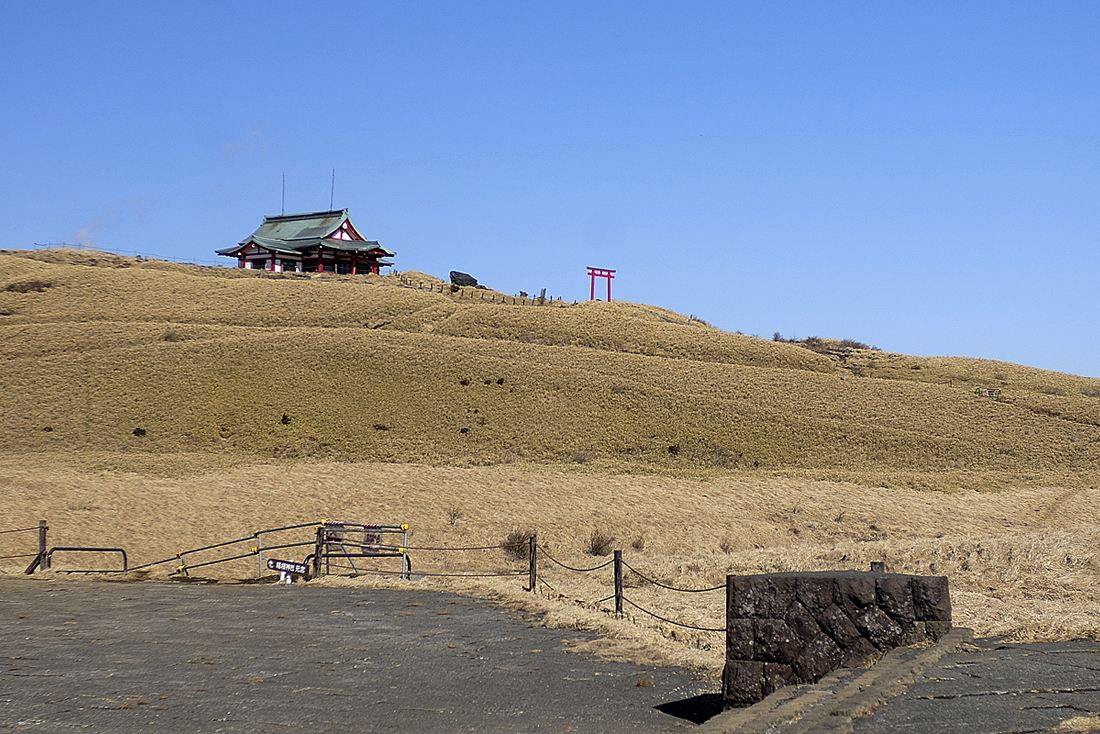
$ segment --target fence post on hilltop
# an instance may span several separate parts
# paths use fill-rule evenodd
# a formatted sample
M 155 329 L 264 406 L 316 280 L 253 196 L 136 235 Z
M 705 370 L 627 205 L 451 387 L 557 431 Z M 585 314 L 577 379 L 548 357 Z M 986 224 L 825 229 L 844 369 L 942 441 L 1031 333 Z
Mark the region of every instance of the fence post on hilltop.
M 622 550 L 614 550 L 614 580 L 615 608 L 616 616 L 621 617 L 623 613 L 623 571 Z
M 533 594 L 537 589 L 537 534 L 532 534 L 529 539 L 529 589 Z
M 311 578 L 318 578 L 321 574 L 321 562 L 323 553 L 324 545 L 325 528 L 323 524 L 318 527 L 317 531 L 313 561 L 313 565 Z

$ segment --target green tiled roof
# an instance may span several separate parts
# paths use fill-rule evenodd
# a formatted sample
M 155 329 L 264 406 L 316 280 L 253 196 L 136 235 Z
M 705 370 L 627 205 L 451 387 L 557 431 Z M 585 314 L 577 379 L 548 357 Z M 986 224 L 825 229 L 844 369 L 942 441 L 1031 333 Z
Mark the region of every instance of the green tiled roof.
M 299 254 L 306 250 L 322 247 L 327 250 L 371 253 L 377 256 L 393 256 L 396 254 L 383 248 L 376 241 L 335 239 L 330 236 L 336 233 L 346 221 L 350 223 L 348 210 L 341 210 L 289 215 L 266 216 L 260 227 L 251 235 L 233 247 L 217 250 L 220 255 L 235 256 L 241 250 L 254 244 L 276 253 Z

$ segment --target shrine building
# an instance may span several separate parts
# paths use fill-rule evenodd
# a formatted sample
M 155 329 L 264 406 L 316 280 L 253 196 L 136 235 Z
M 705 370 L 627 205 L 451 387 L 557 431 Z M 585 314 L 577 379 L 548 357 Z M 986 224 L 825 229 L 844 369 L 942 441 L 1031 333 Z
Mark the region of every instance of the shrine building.
M 265 216 L 262 224 L 254 233 L 233 247 L 215 251 L 220 255 L 237 258 L 241 268 L 267 270 L 273 272 L 307 272 L 347 274 L 378 274 L 381 267 L 391 266 L 392 262 L 382 259 L 396 254 L 381 247 L 378 242 L 364 239 L 352 224 L 347 210 L 275 216 Z

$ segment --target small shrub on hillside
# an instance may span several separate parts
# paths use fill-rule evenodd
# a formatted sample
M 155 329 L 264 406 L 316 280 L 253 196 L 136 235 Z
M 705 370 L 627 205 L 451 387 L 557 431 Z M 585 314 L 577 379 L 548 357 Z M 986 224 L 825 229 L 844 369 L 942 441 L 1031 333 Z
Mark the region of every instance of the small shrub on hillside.
M 641 551 L 645 548 L 645 539 L 644 535 L 639 535 L 632 541 L 631 546 L 634 550 Z
M 694 461 L 711 465 L 720 468 L 727 468 L 733 465 L 735 461 L 728 449 L 723 446 L 717 444 L 712 446 L 698 448 L 691 451 L 691 459 Z
M 455 525 L 458 521 L 464 517 L 464 514 L 460 507 L 451 504 L 446 511 L 446 517 L 449 525 Z
M 605 556 L 611 553 L 613 544 L 616 538 L 603 529 L 597 528 L 592 531 L 585 551 L 588 555 L 597 556 Z
M 869 345 L 865 343 L 850 339 L 833 340 L 815 336 L 810 336 L 800 340 L 796 338 L 785 338 L 778 332 L 774 332 L 772 341 L 783 343 L 795 344 L 820 354 L 827 354 L 838 349 L 854 349 L 880 351 L 877 347 Z
M 505 552 L 508 557 L 514 560 L 529 560 L 530 554 L 530 539 L 536 534 L 530 530 L 515 529 L 508 534 L 502 544 Z
M 579 464 L 584 464 L 590 461 L 590 457 L 588 453 L 584 451 L 575 451 L 572 457 L 572 462 Z
M 179 342 L 183 340 L 183 337 L 181 333 L 174 329 L 168 329 L 162 337 L 162 341 L 169 342 Z
M 798 342 L 799 345 L 818 353 L 824 353 L 828 351 L 830 347 L 823 338 L 815 336 L 810 336 Z
M 719 541 L 719 548 L 723 553 L 730 554 L 736 549 L 736 544 L 733 538 L 727 534 Z
M 42 292 L 51 287 L 52 283 L 40 280 L 29 280 L 10 284 L 4 288 L 4 291 L 18 293 Z

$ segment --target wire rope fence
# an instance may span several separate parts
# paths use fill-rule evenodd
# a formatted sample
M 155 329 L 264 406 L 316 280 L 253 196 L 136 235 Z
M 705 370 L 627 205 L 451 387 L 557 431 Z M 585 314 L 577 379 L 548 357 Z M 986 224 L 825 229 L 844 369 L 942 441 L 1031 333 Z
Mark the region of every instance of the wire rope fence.
M 656 613 L 647 609 L 628 599 L 624 598 L 626 603 L 649 616 L 670 624 L 690 629 L 707 632 L 726 632 L 725 628 L 702 627 L 679 621 L 670 619 Z
M 578 568 L 570 566 L 559 561 L 552 556 L 544 549 L 540 548 L 539 551 L 542 555 L 555 564 L 569 571 L 580 573 L 588 573 L 603 569 L 614 564 L 614 559 L 590 568 Z
M 491 290 L 481 286 L 462 286 L 437 280 L 427 281 L 416 279 L 402 273 L 394 273 L 401 284 L 408 288 L 450 295 L 457 298 L 509 305 L 530 306 L 548 306 L 563 307 L 571 305 L 577 305 L 575 301 L 567 302 L 560 296 L 546 295 L 545 288 L 539 296 L 532 296 L 524 292 L 514 296 Z
M 591 573 L 599 571 L 609 566 L 613 567 L 613 594 L 593 602 L 596 606 L 614 600 L 615 604 L 614 614 L 618 618 L 624 618 L 624 604 L 628 604 L 633 608 L 653 618 L 672 625 L 703 632 L 726 632 L 724 627 L 708 627 L 677 620 L 654 612 L 626 597 L 623 570 L 628 569 L 640 580 L 665 590 L 680 593 L 708 593 L 725 590 L 725 584 L 699 589 L 682 588 L 663 583 L 642 573 L 624 561 L 622 550 L 614 550 L 612 559 L 604 563 L 586 568 L 574 567 L 559 561 L 544 549 L 538 547 L 538 554 L 560 567 L 575 573 Z M 533 562 L 532 569 L 536 568 Z
M 45 520 L 40 520 L 38 526 L 6 529 L 0 531 L 0 542 L 0 562 L 7 561 L 21 561 L 27 559 L 33 559 L 25 573 L 30 574 L 44 562 L 47 553 L 46 540 L 48 527 Z M 33 552 L 29 549 L 33 546 L 25 540 L 25 534 L 37 533 L 38 537 L 37 549 Z
M 256 558 L 256 579 L 270 578 L 269 570 L 278 572 L 280 580 L 291 582 L 335 574 L 350 576 L 398 576 L 402 579 L 427 578 L 479 579 L 528 577 L 523 591 L 537 593 L 542 587 L 560 595 L 567 587 L 569 577 L 586 576 L 610 569 L 611 594 L 589 602 L 576 602 L 597 609 L 613 600 L 615 619 L 626 619 L 626 606 L 662 623 L 705 633 L 724 633 L 725 628 L 677 619 L 665 612 L 655 611 L 649 601 L 644 605 L 627 596 L 623 571 L 630 571 L 632 588 L 643 584 L 674 594 L 703 594 L 723 591 L 725 584 L 694 589 L 663 582 L 623 560 L 623 550 L 614 550 L 610 559 L 591 566 L 572 565 L 555 556 L 530 532 L 523 541 L 510 536 L 506 543 L 454 546 L 437 544 L 409 545 L 409 526 L 357 523 L 325 519 L 318 522 L 299 523 L 261 530 L 248 535 L 177 552 L 175 555 L 129 567 L 125 549 L 69 545 L 48 548 L 46 520 L 34 527 L 0 530 L 0 535 L 39 532 L 38 552 L 0 556 L 0 560 L 20 558 L 34 558 L 25 573 L 30 574 L 38 570 L 52 570 L 64 573 L 133 573 L 173 564 L 168 577 L 186 578 L 199 569 Z M 121 554 L 122 570 L 52 568 L 51 557 L 56 551 Z M 472 554 L 501 551 L 513 562 L 493 570 L 486 558 L 475 559 L 460 570 L 450 570 L 445 560 L 428 560 L 428 567 L 414 571 L 410 553 L 449 554 Z M 302 562 L 272 558 L 274 551 L 310 550 Z M 553 584 L 539 568 L 540 559 L 546 561 L 554 572 Z M 313 531 L 310 539 L 286 535 L 307 529 Z M 378 566 L 391 560 L 401 562 L 398 570 Z M 597 589 L 605 577 L 595 579 Z M 526 560 L 526 568 L 516 566 Z M 399 542 L 386 541 L 397 536 Z
M 122 257 L 131 257 L 149 260 L 157 260 L 175 263 L 217 267 L 230 267 L 223 262 L 194 258 L 181 258 L 153 253 L 149 251 L 141 251 L 111 248 L 74 243 L 60 242 L 52 243 L 33 243 L 32 249 L 37 250 L 62 249 L 68 249 L 106 254 L 111 254 Z
M 640 578 L 648 583 L 671 591 L 685 593 L 706 593 L 726 589 L 725 583 L 716 586 L 699 589 L 690 589 L 670 586 L 655 580 L 647 577 L 639 571 L 629 564 L 623 561 L 623 566 L 630 570 Z

